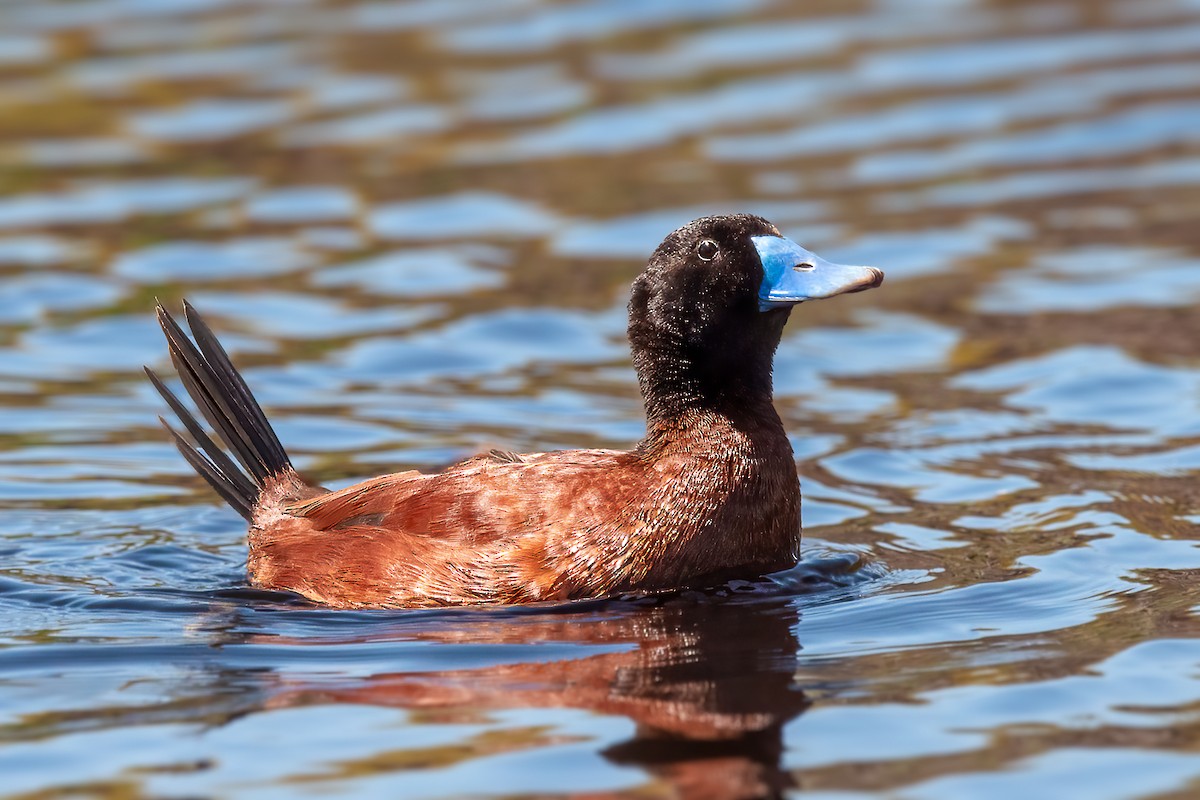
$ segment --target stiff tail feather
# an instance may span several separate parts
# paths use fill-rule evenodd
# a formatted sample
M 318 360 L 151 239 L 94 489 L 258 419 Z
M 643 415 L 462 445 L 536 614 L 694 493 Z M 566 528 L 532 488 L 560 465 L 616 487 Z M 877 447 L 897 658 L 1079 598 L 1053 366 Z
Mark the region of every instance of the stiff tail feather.
M 160 420 L 187 461 L 233 509 L 250 522 L 261 491 L 271 479 L 293 469 L 288 457 L 257 401 L 211 330 L 192 306 L 185 299 L 184 312 L 194 343 L 161 304 L 157 308 L 157 317 L 167 340 L 171 359 L 186 391 L 216 435 L 217 441 L 206 432 L 196 418 L 164 384 L 154 371 L 146 366 L 145 373 L 187 431 L 185 436 L 160 416 Z

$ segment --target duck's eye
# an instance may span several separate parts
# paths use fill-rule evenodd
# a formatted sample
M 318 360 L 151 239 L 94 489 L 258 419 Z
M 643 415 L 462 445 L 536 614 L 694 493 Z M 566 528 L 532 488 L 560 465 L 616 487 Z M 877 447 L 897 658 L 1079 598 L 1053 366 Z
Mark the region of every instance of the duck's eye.
M 700 242 L 697 247 L 697 254 L 701 260 L 710 261 L 714 259 L 719 252 L 719 248 L 716 242 L 710 239 L 705 239 Z
M 802 262 L 793 266 L 794 271 L 802 272 L 806 272 L 811 271 L 815 269 L 815 265 L 811 263 L 806 262 Z

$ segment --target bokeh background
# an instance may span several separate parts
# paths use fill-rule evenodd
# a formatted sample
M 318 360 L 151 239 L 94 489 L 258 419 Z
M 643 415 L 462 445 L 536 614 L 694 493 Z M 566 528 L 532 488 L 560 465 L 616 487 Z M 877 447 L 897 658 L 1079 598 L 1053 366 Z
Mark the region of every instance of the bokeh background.
M 0 794 L 23 798 L 390 796 L 417 797 L 1193 797 L 1200 788 L 1200 226 L 1200 5 L 1193 0 L 893 0 L 789 3 L 778 0 L 375 0 L 8 0 L 0 4 Z M 624 337 L 626 287 L 664 234 L 703 212 L 754 210 L 824 257 L 884 268 L 882 289 L 796 309 L 777 359 L 778 407 L 793 437 L 805 493 L 805 560 L 795 571 L 713 593 L 527 610 L 332 613 L 243 587 L 244 531 L 164 441 L 141 365 L 167 366 L 152 304 L 192 299 L 221 333 L 302 469 L 331 486 L 389 469 L 433 468 L 482 448 L 628 447 L 644 430 Z

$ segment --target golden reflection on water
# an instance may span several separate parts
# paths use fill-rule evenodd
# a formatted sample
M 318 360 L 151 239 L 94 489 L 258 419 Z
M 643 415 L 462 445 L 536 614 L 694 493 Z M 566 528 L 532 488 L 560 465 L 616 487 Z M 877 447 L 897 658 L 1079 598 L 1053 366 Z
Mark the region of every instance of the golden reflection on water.
M 793 778 L 781 767 L 782 727 L 808 707 L 806 696 L 794 682 L 798 650 L 794 631 L 798 611 L 785 599 L 749 606 L 734 601 L 703 603 L 704 612 L 697 615 L 696 598 L 631 605 L 624 613 L 585 620 L 578 614 L 480 620 L 467 631 L 444 628 L 417 633 L 416 641 L 442 644 L 511 645 L 544 642 L 558 646 L 587 645 L 601 652 L 581 657 L 543 657 L 480 668 L 378 673 L 360 679 L 295 681 L 287 678 L 270 690 L 269 708 L 334 703 L 406 708 L 422 723 L 484 722 L 493 711 L 517 708 L 582 709 L 598 715 L 624 717 L 635 723 L 632 735 L 605 748 L 600 755 L 615 764 L 642 767 L 666 788 L 685 797 L 750 798 L 774 795 L 793 786 Z M 400 751 L 381 759 L 378 754 L 352 759 L 294 778 L 301 782 L 330 782 L 361 775 L 447 763 L 506 751 L 538 748 L 554 740 L 554 733 L 532 726 L 527 740 L 512 730 L 422 752 Z M 334 642 L 309 639 L 287 642 L 292 645 L 329 646 Z M 739 630 L 738 645 L 730 646 L 729 631 Z M 398 628 L 396 636 L 412 635 Z

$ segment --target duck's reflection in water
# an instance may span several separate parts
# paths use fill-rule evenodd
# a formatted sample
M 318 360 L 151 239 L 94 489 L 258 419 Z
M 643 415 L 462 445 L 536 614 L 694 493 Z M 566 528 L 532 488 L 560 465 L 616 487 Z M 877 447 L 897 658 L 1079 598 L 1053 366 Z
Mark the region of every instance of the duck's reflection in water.
M 682 798 L 755 798 L 780 796 L 793 782 L 780 765 L 783 726 L 807 707 L 804 693 L 794 684 L 798 646 L 795 632 L 798 616 L 793 599 L 677 597 L 654 602 L 595 604 L 594 613 L 526 613 L 481 620 L 476 616 L 465 625 L 418 631 L 415 638 L 446 643 L 506 644 L 569 643 L 603 647 L 600 653 L 567 660 L 526 661 L 466 669 L 381 674 L 337 683 L 297 683 L 293 675 L 272 692 L 271 706 L 338 702 L 417 709 L 449 719 L 477 718 L 480 711 L 520 708 L 576 708 L 629 718 L 637 724 L 635 736 L 602 751 L 611 762 L 643 768 Z

